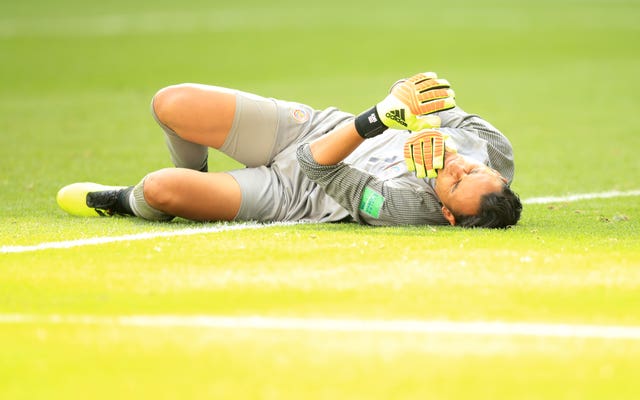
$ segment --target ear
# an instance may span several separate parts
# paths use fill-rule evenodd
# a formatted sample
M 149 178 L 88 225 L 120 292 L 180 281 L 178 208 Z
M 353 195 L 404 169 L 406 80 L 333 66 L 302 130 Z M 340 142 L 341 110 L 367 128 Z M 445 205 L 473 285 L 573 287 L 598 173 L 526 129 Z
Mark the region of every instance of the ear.
M 456 223 L 454 215 L 451 212 L 446 206 L 442 206 L 442 212 L 445 218 L 451 225 L 455 225 Z

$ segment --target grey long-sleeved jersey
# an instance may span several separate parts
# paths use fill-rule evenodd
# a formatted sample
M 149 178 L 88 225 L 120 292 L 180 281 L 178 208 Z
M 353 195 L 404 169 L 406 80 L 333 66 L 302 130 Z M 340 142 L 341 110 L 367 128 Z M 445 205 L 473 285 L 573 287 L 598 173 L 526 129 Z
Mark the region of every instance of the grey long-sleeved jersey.
M 441 210 L 441 204 L 434 190 L 435 179 L 417 179 L 413 173 L 408 171 L 403 156 L 403 145 L 410 132 L 394 130 L 388 130 L 381 135 L 366 141 L 342 162 L 335 165 L 325 166 L 318 164 L 311 154 L 308 143 L 300 146 L 297 151 L 298 162 L 302 170 L 308 178 L 318 184 L 327 194 L 348 211 L 351 216 L 359 223 L 374 225 L 449 225 Z M 468 114 L 456 106 L 456 108 L 438 113 L 442 121 L 442 126 L 438 130 L 450 136 L 456 144 L 459 153 L 483 163 L 498 171 L 511 182 L 514 175 L 514 168 L 512 147 L 508 139 L 493 126 L 476 115 Z

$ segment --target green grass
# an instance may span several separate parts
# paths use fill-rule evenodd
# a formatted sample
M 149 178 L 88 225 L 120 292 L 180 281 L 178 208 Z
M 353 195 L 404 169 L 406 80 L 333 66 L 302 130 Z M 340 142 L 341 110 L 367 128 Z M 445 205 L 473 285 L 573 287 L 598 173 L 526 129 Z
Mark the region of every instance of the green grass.
M 52 392 L 63 398 L 91 397 L 96 398 L 281 398 L 468 398 L 634 398 L 638 388 L 629 385 L 638 377 L 635 368 L 640 349 L 637 341 L 619 344 L 596 340 L 556 340 L 552 342 L 530 339 L 478 337 L 326 333 L 301 333 L 222 331 L 186 328 L 158 329 L 57 326 L 45 329 L 14 327 L 1 331 L 0 338 L 14 341 L 15 346 L 7 352 L 13 359 L 4 376 L 13 381 L 8 385 L 7 397 L 20 398 L 25 391 L 17 382 L 30 386 L 29 393 L 34 397 L 51 398 Z
M 383 4 L 329 1 L 308 5 L 285 0 L 270 2 L 88 2 L 31 0 L 0 5 L 0 246 L 25 246 L 58 241 L 212 226 L 179 220 L 169 223 L 151 223 L 130 218 L 86 220 L 67 216 L 55 205 L 56 190 L 70 182 L 90 180 L 108 184 L 134 184 L 148 172 L 170 165 L 162 134 L 148 113 L 150 99 L 160 87 L 179 82 L 198 82 L 230 86 L 265 95 L 358 112 L 377 101 L 396 78 L 431 69 L 452 82 L 463 109 L 482 115 L 508 135 L 514 146 L 517 168 L 514 187 L 524 199 L 579 193 L 638 190 L 640 130 L 640 38 L 638 1 L 552 1 L 522 2 L 461 0 L 435 4 L 415 1 Z M 521 224 L 506 231 L 464 230 L 449 227 L 373 228 L 347 224 L 282 226 L 16 253 L 0 253 L 0 314 L 36 316 L 208 315 L 523 322 L 640 326 L 640 203 L 637 196 L 525 206 Z M 111 324 L 96 325 L 36 322 L 0 323 L 0 399 L 131 398 L 337 398 L 636 399 L 640 394 L 640 340 L 391 333 L 284 331 L 181 327 L 140 327 Z M 231 159 L 211 154 L 210 166 L 220 170 L 238 166 Z

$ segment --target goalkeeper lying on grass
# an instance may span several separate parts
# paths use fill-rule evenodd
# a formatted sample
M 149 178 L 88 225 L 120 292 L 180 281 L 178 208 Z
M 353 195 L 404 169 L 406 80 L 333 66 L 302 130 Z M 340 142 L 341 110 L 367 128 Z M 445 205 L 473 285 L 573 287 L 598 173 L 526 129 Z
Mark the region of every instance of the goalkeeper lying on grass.
M 448 225 L 491 227 L 506 227 L 517 223 L 522 207 L 517 195 L 508 188 L 514 173 L 512 148 L 507 138 L 489 123 L 456 107 L 453 91 L 448 82 L 432 73 L 424 73 L 396 82 L 387 97 L 371 109 L 356 116 L 332 108 L 317 110 L 302 104 L 267 98 L 231 89 L 193 84 L 170 86 L 159 91 L 152 101 L 152 113 L 163 130 L 174 167 L 150 173 L 135 186 L 125 187 L 105 186 L 93 183 L 75 183 L 60 189 L 57 198 L 59 206 L 70 214 L 82 216 L 134 215 L 149 220 L 169 220 L 176 216 L 200 221 L 310 221 L 325 222 L 353 220 L 369 225 Z M 207 172 L 208 147 L 217 149 L 248 167 L 226 172 Z

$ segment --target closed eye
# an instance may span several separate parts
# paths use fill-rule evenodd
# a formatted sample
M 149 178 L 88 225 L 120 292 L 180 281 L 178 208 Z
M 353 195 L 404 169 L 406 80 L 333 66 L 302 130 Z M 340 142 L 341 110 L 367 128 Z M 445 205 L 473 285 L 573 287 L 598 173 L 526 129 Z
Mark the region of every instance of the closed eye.
M 452 185 L 450 192 L 452 193 L 456 190 L 458 186 L 461 181 L 462 180 L 458 180 L 455 184 Z
M 456 182 L 456 183 L 452 185 L 450 192 L 453 193 L 457 188 L 462 179 L 461 179 Z M 482 169 L 480 168 L 476 168 L 467 173 L 467 175 L 469 175 L 479 173 Z

